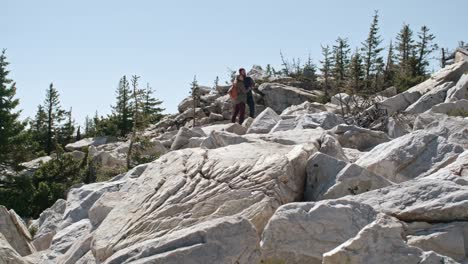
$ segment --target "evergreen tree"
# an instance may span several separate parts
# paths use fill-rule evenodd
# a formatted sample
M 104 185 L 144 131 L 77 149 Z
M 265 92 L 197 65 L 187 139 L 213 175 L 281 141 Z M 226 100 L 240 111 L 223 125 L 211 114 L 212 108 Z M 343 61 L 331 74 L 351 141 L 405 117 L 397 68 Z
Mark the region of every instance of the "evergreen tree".
M 429 32 L 429 28 L 425 25 L 421 27 L 420 33 L 418 31 L 418 36 L 419 40 L 417 42 L 415 46 L 417 51 L 417 64 L 416 72 L 417 70 L 417 75 L 426 77 L 427 72 L 426 67 L 429 65 L 428 56 L 433 52 L 438 49 L 438 45 L 434 43 L 435 36 Z
M 219 78 L 217 75 L 214 82 L 213 91 L 216 92 L 217 91 L 219 84 Z
M 267 64 L 266 69 L 266 73 L 268 77 L 272 76 L 273 74 L 273 70 L 271 65 L 269 64 Z
M 349 54 L 351 50 L 348 43 L 348 40 L 340 37 L 336 40 L 336 44 L 333 47 L 333 65 L 332 74 L 337 86 L 340 87 L 343 85 L 347 77 L 346 74 L 349 62 Z
M 38 105 L 37 111 L 35 116 L 34 118 L 30 123 L 30 130 L 32 135 L 33 143 L 34 141 L 36 145 L 34 148 L 38 155 L 42 156 L 40 152 L 44 152 L 47 146 L 47 115 L 42 105 Z
M 283 54 L 281 50 L 280 52 L 280 56 L 282 63 L 281 62 L 282 67 L 281 72 L 283 74 L 286 76 L 290 76 L 291 72 L 291 67 L 288 61 L 285 59 Z
M 413 32 L 410 28 L 408 24 L 404 24 L 397 36 L 396 49 L 398 51 L 398 55 L 397 55 L 400 71 L 402 71 L 407 75 L 412 75 L 412 72 L 414 69 L 413 65 L 415 53 L 415 46 L 413 36 Z
M 133 121 L 132 120 L 132 111 L 131 98 L 132 94 L 129 83 L 125 75 L 119 80 L 119 85 L 116 92 L 116 105 L 112 107 L 113 113 L 116 117 L 116 125 L 119 131 L 119 135 L 124 138 L 131 130 Z
M 390 41 L 387 57 L 386 64 L 385 63 L 384 77 L 383 81 L 384 83 L 384 87 L 388 87 L 392 86 L 394 82 L 395 74 L 396 70 L 394 49 L 392 41 Z
M 190 94 L 192 98 L 193 102 L 193 127 L 197 126 L 196 125 L 196 109 L 200 104 L 201 97 L 200 93 L 200 89 L 198 85 L 198 83 L 196 79 L 196 76 L 194 76 L 194 78 L 191 84 L 191 87 Z
M 417 67 L 416 48 L 413 37 L 413 32 L 408 24 L 404 24 L 402 28 L 398 34 L 396 38 L 397 40 L 395 49 L 397 50 L 398 67 L 395 80 L 395 86 L 400 90 L 398 91 L 403 91 L 415 85 L 421 81 L 418 77 L 417 71 Z
M 371 82 L 376 79 L 376 75 L 381 67 L 383 63 L 383 59 L 380 54 L 382 52 L 383 48 L 380 47 L 382 40 L 379 34 L 379 29 L 378 25 L 379 19 L 378 11 L 375 11 L 367 39 L 362 43 L 363 47 L 362 47 L 364 67 L 365 81 L 364 83 L 366 92 L 373 92 L 369 90 L 374 86 L 374 91 L 376 87 L 377 88 L 375 83 Z
M 351 60 L 349 65 L 348 74 L 349 77 L 348 82 L 348 86 L 351 94 L 360 94 L 362 91 L 362 84 L 364 80 L 365 76 L 365 72 L 362 60 L 360 53 L 356 50 L 354 54 L 352 55 Z
M 81 132 L 81 126 L 78 126 L 76 134 L 75 141 L 78 141 L 82 139 Z
M 65 111 L 66 122 L 61 129 L 60 138 L 59 143 L 63 146 L 73 142 L 73 136 L 75 132 L 75 122 L 72 117 L 72 108 L 70 108 L 70 110 L 66 112 Z
M 53 86 L 52 82 L 46 92 L 46 98 L 44 103 L 44 107 L 46 114 L 47 133 L 46 138 L 46 147 L 45 151 L 49 156 L 55 147 L 54 141 L 55 143 L 57 140 L 56 135 L 59 131 L 60 125 L 64 118 L 65 111 L 62 110 L 60 105 L 59 94 L 57 90 Z
M 85 137 L 94 137 L 96 131 L 94 122 L 92 118 L 91 118 L 87 115 L 85 118 Z
M 320 70 L 324 79 L 324 87 L 325 97 L 329 97 L 329 90 L 331 86 L 330 79 L 332 73 L 331 70 L 333 66 L 332 63 L 331 54 L 329 45 L 325 46 L 321 46 L 322 50 L 322 52 L 323 60 L 320 61 L 321 65 L 321 66 Z
M 17 119 L 19 119 L 20 111 L 15 110 L 19 104 L 19 100 L 15 98 L 16 92 L 15 82 L 8 78 L 9 71 L 6 68 L 9 64 L 6 59 L 5 50 L 3 50 L 0 56 L 0 172 L 4 167 L 13 165 L 17 162 L 14 157 L 16 151 L 21 143 L 21 139 L 19 136 L 24 132 L 24 124 Z
M 440 65 L 441 68 L 445 68 L 446 66 L 446 60 L 447 62 L 446 54 L 448 53 L 447 49 L 443 48 L 441 48 L 441 52 Z
M 132 77 L 133 97 L 134 102 L 133 107 L 133 121 L 132 132 L 131 136 L 128 150 L 126 159 L 127 169 L 131 169 L 131 165 L 132 155 L 133 145 L 136 140 L 136 135 L 138 124 L 138 120 L 139 106 L 140 104 L 138 98 L 139 89 L 138 88 L 138 81 L 140 77 L 140 76 L 133 75 Z
M 317 77 L 316 70 L 317 72 L 317 67 L 313 62 L 309 53 L 308 59 L 305 65 L 304 66 L 302 73 L 303 77 L 309 81 L 310 82 L 314 84 L 317 82 Z
M 162 101 L 154 97 L 154 90 L 150 86 L 148 82 L 146 87 L 147 88 L 139 92 L 141 98 L 139 100 L 141 103 L 141 111 L 142 113 L 144 126 L 150 124 L 154 124 L 160 121 L 163 116 L 162 112 L 166 109 L 161 107 Z

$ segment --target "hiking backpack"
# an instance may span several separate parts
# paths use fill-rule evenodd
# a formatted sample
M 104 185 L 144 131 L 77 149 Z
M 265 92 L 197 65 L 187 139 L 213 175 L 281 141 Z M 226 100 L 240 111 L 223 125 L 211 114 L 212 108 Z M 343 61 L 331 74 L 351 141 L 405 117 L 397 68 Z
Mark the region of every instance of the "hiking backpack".
M 234 83 L 230 88 L 228 91 L 228 95 L 229 94 L 231 99 L 234 101 L 237 99 L 238 95 L 238 90 L 236 84 Z

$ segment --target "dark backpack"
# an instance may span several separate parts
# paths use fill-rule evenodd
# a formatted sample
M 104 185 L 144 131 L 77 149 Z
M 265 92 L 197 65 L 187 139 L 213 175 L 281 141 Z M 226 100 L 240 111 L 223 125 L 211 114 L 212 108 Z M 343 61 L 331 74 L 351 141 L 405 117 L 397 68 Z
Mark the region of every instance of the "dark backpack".
M 250 77 L 246 77 L 244 81 L 245 87 L 248 88 L 253 87 L 254 85 L 254 80 Z

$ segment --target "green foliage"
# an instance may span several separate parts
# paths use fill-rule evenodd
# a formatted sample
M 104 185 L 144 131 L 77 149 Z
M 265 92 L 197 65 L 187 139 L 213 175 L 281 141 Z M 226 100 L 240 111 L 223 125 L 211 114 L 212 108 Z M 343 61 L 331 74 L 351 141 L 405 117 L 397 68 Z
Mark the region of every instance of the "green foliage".
M 19 100 L 15 98 L 16 92 L 15 82 L 8 78 L 9 72 L 6 67 L 10 64 L 6 60 L 5 51 L 4 49 L 0 55 L 0 168 L 7 166 L 12 166 L 18 162 L 18 156 L 15 157 L 15 153 L 21 148 L 22 142 L 22 138 L 25 125 L 21 122 L 19 120 L 20 111 L 15 110 L 19 104 Z
M 394 42 L 390 41 L 385 67 L 383 80 L 384 88 L 392 86 L 394 83 L 396 71 L 396 67 L 395 63 L 396 57 L 394 51 L 393 43 Z
M 458 116 L 463 117 L 465 117 L 463 118 L 468 117 L 468 111 L 464 111 L 463 109 L 452 109 L 454 110 L 450 110 L 447 114 L 447 115 L 452 116 Z
M 36 226 L 32 225 L 33 226 L 30 226 L 28 230 L 29 230 L 30 233 L 32 238 L 34 239 L 34 238 L 38 231 L 38 228 Z
M 124 173 L 128 170 L 127 169 L 122 167 L 118 168 L 106 168 L 98 167 L 95 172 L 96 174 L 95 178 L 95 182 L 100 182 L 107 181 L 119 174 Z
M 349 59 L 351 49 L 349 48 L 348 39 L 339 37 L 336 41 L 336 43 L 333 47 L 333 56 L 332 61 L 333 59 L 332 75 L 338 88 L 342 87 L 347 77 L 347 69 L 350 62 L 350 57 Z
M 112 106 L 114 118 L 115 123 L 119 132 L 119 136 L 124 137 L 131 131 L 133 123 L 133 113 L 132 109 L 133 107 L 131 103 L 132 92 L 130 88 L 130 85 L 125 75 L 120 79 L 116 94 L 116 105 Z
M 47 138 L 47 125 L 46 121 L 47 119 L 47 115 L 42 105 L 38 105 L 37 111 L 35 116 L 34 119 L 30 121 L 30 130 L 32 137 L 33 141 L 37 144 L 34 148 L 36 153 L 37 152 L 43 152 L 45 156 L 45 154 Z
M 286 76 L 292 78 L 293 82 L 300 83 L 299 87 L 310 90 L 318 88 L 317 75 L 317 66 L 314 64 L 310 55 L 306 61 L 303 65 L 300 58 L 293 58 L 291 62 L 285 58 L 282 52 L 280 52 L 280 56 L 282 61 L 282 69 L 278 72 L 272 67 L 268 64 L 266 68 L 267 75 L 268 77 L 281 75 Z M 268 82 L 268 80 L 256 80 L 257 85 L 261 85 L 264 81 Z M 281 82 L 278 78 L 276 81 Z
M 419 76 L 427 76 L 427 71 L 426 67 L 429 65 L 428 56 L 432 53 L 438 49 L 438 45 L 434 43 L 435 36 L 429 32 L 431 30 L 427 26 L 423 25 L 418 33 L 418 40 L 415 47 L 417 51 L 417 58 L 416 71 Z
M 150 141 L 150 138 L 146 137 L 138 137 L 137 140 L 138 147 L 137 147 L 133 156 L 132 157 L 132 167 L 151 162 L 159 158 L 160 157 L 160 153 L 154 153 L 148 154 L 147 150 L 153 148 L 154 144 L 154 143 Z
M 301 73 L 302 77 L 310 82 L 310 83 L 315 84 L 317 81 L 317 76 L 316 72 L 317 70 L 317 66 L 313 63 L 310 53 L 307 61 L 303 68 Z
M 363 60 L 364 68 L 364 89 L 368 91 L 369 93 L 376 92 L 377 86 L 376 80 L 378 79 L 383 67 L 383 59 L 380 54 L 384 50 L 380 46 L 382 39 L 379 33 L 379 18 L 378 11 L 375 11 L 371 25 L 369 31 L 367 39 L 362 43 L 362 48 L 361 48 Z
M 140 90 L 139 97 L 139 101 L 141 105 L 140 109 L 141 120 L 140 125 L 142 128 L 146 127 L 151 124 L 154 124 L 160 121 L 165 115 L 162 114 L 165 109 L 161 107 L 162 101 L 154 97 L 154 90 L 150 86 L 148 82 L 146 88 L 147 89 Z
M 268 258 L 270 259 L 262 260 L 261 261 L 259 264 L 285 264 L 286 262 L 287 261 L 283 260 Z
M 434 42 L 435 36 L 429 32 L 429 28 L 426 26 L 422 26 L 420 32 L 418 32 L 418 40 L 416 43 L 413 37 L 413 32 L 408 24 L 404 24 L 397 36 L 396 51 L 397 49 L 398 69 L 396 70 L 395 85 L 400 92 L 420 83 L 428 77 L 426 68 L 429 64 L 429 55 L 433 52 L 439 48 Z
M 58 137 L 61 122 L 65 119 L 65 111 L 61 108 L 60 104 L 59 95 L 58 91 L 54 87 L 52 82 L 46 92 L 46 97 L 44 103 L 44 110 L 46 114 L 46 119 L 45 121 L 47 129 L 46 142 L 46 146 L 45 151 L 49 156 L 54 148 L 54 142 L 58 142 Z
M 361 56 L 359 52 L 356 49 L 356 52 L 352 55 L 348 71 L 349 78 L 347 88 L 348 86 L 348 92 L 351 94 L 358 94 L 362 93 L 363 83 L 365 74 Z
M 8 208 L 12 208 L 20 215 L 24 217 L 30 217 L 37 218 L 41 212 L 54 204 L 56 200 L 65 198 L 67 192 L 72 185 L 82 182 L 86 176 L 87 168 L 87 163 L 83 161 L 77 160 L 70 155 L 63 152 L 63 150 L 57 145 L 56 155 L 53 159 L 39 167 L 32 175 L 25 174 L 15 176 L 6 181 L 3 185 L 0 185 L 0 203 Z
M 196 125 L 196 109 L 200 104 L 201 97 L 200 93 L 200 89 L 198 83 L 196 79 L 196 76 L 194 76 L 194 78 L 191 84 L 190 90 L 190 94 L 192 98 L 193 102 L 193 107 L 192 105 L 193 111 L 193 127 L 197 126 Z
M 75 141 L 74 132 L 75 134 L 75 122 L 73 118 L 72 117 L 72 110 L 70 107 L 70 111 L 65 112 L 66 122 L 60 129 L 58 135 L 58 142 L 64 147 L 66 145 Z
M 320 70 L 324 79 L 324 87 L 325 95 L 328 96 L 331 85 L 330 79 L 332 74 L 333 61 L 332 61 L 330 48 L 327 44 L 326 46 L 321 46 L 322 50 L 322 54 L 323 58 L 320 62 L 322 66 Z

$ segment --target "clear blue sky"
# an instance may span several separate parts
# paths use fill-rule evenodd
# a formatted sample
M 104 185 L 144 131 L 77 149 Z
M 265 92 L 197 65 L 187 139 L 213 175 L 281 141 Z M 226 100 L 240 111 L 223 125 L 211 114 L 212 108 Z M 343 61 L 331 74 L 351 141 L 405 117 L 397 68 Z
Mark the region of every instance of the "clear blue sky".
M 98 1 L 2 0 L 0 20 L 2 31 L 0 35 L 0 48 L 7 48 L 7 55 L 10 62 L 11 77 L 17 82 L 17 94 L 21 101 L 24 116 L 33 116 L 37 106 L 43 102 L 46 87 L 52 82 L 59 91 L 63 108 L 72 107 L 77 121 L 81 124 L 87 114 L 93 115 L 96 110 L 101 114 L 110 113 L 110 105 L 114 103 L 114 92 L 120 76 L 136 74 L 142 76 L 141 85 L 150 83 L 164 103 L 167 112 L 176 112 L 177 104 L 188 94 L 189 84 L 196 73 L 200 84 L 212 85 L 216 76 L 226 80 L 228 67 L 236 69 L 242 66 L 248 68 L 254 64 L 265 65 L 269 63 L 275 66 L 280 64 L 279 50 L 289 57 L 306 57 L 310 53 L 316 63 L 320 58 L 320 44 L 332 43 L 339 36 L 348 37 L 353 48 L 365 39 L 374 9 L 378 9 L 381 16 L 380 26 L 385 45 L 394 37 L 404 23 L 409 23 L 416 32 L 423 23 L 430 27 L 441 46 L 454 48 L 459 40 L 468 38 L 468 28 L 466 24 L 466 0 L 402 0 L 384 1 L 358 0 L 296 1 L 253 0 L 225 1 L 218 0 L 140 1 L 102 0 Z

